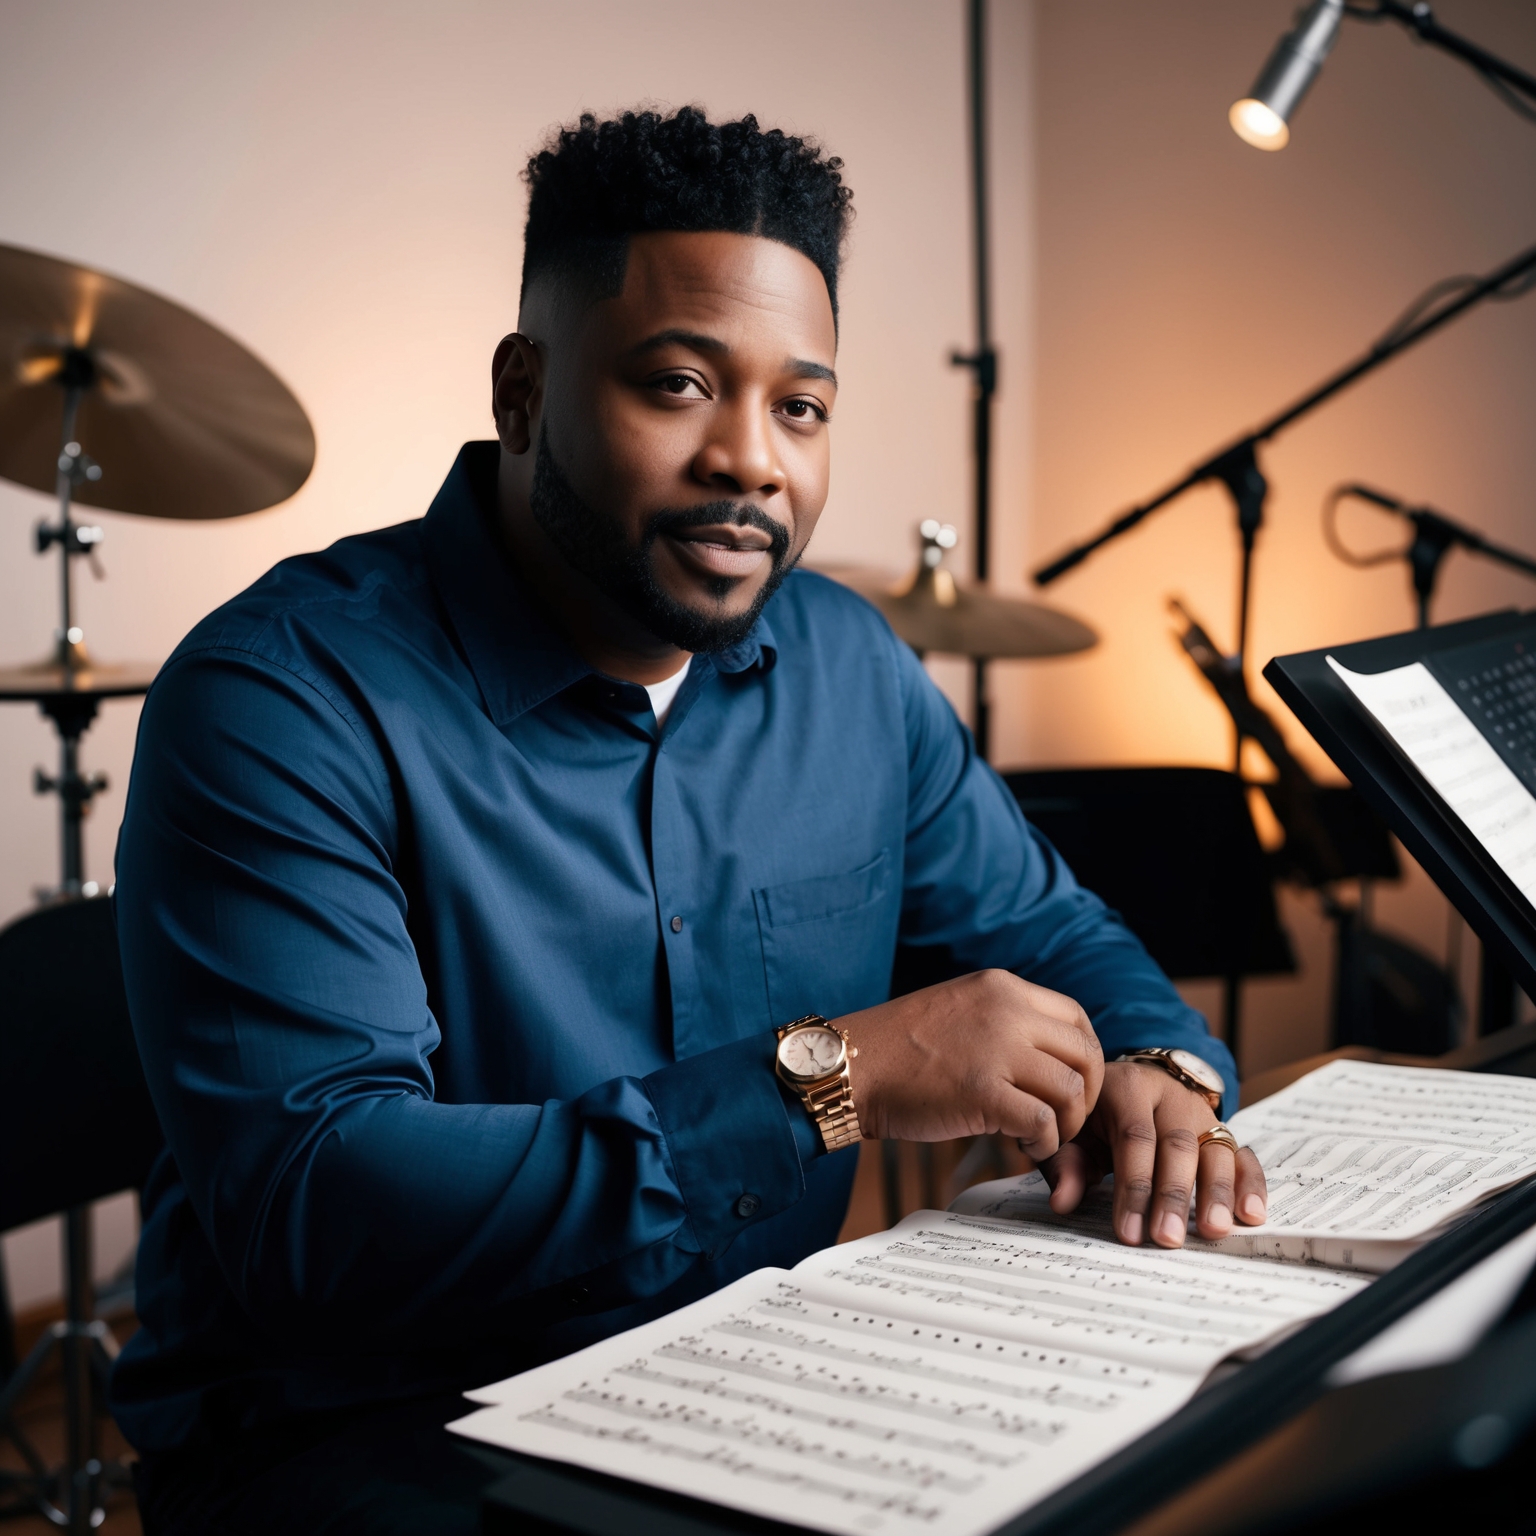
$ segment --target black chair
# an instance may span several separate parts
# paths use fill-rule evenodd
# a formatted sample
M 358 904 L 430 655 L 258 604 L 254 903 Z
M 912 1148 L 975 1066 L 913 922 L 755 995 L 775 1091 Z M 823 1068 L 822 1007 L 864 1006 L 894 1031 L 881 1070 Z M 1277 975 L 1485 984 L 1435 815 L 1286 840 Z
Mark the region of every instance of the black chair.
M 117 1347 L 106 1325 L 94 1318 L 89 1204 L 119 1191 L 141 1188 L 163 1141 L 146 1087 L 129 1021 L 110 900 L 72 900 L 39 909 L 0 931 L 0 1232 L 65 1212 L 65 1320 L 50 1326 L 26 1359 L 0 1376 L 0 1433 L 17 1445 L 29 1469 L 26 1473 L 0 1472 L 0 1490 L 15 1508 L 33 1507 L 71 1531 L 89 1532 L 104 1486 L 122 1480 L 122 1468 L 100 1466 L 95 1445 L 101 1381 Z M 68 1456 L 63 1468 L 47 1469 L 9 1415 L 55 1347 L 63 1357 L 68 1418 Z M 0 1319 L 11 1339 L 11 1318 Z

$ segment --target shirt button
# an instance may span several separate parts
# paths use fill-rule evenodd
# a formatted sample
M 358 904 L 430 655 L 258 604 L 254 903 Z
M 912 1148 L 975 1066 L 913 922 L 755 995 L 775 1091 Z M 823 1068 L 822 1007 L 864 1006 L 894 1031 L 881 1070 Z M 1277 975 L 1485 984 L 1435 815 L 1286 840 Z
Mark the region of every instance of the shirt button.
M 753 1193 L 745 1193 L 739 1197 L 735 1207 L 736 1213 L 743 1218 L 749 1218 L 757 1212 L 761 1204 L 760 1198 Z
M 673 933 L 681 933 L 683 926 L 683 920 L 681 916 L 674 915 L 670 921 L 670 928 Z

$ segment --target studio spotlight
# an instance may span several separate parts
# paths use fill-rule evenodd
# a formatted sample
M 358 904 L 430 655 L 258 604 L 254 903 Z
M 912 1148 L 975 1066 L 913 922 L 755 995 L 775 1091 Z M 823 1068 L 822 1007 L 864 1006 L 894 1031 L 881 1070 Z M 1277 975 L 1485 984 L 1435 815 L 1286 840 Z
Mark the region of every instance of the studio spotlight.
M 1317 76 L 1336 39 L 1344 13 L 1344 0 L 1318 0 L 1298 12 L 1293 30 L 1283 36 L 1258 77 L 1249 95 L 1233 104 L 1228 115 L 1231 125 L 1240 138 L 1257 148 L 1271 151 L 1283 149 L 1289 140 L 1289 118 Z

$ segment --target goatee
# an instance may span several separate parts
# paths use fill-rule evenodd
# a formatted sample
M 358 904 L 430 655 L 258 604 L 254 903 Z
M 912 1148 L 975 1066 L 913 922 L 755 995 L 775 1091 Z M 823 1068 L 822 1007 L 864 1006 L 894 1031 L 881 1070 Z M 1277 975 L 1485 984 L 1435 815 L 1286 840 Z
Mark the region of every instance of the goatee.
M 751 632 L 767 602 L 793 568 L 788 530 L 757 507 L 724 499 L 688 509 L 663 509 L 648 517 L 637 545 L 628 544 L 619 523 L 585 502 L 556 463 L 541 425 L 528 502 L 534 518 L 566 560 L 654 636 L 689 652 L 716 652 L 737 644 Z M 653 570 L 654 545 L 659 537 L 693 528 L 724 525 L 757 528 L 769 537 L 770 572 L 748 610 L 732 616 L 702 614 L 680 602 L 660 585 Z M 722 604 L 738 580 L 720 576 L 709 583 L 711 595 Z

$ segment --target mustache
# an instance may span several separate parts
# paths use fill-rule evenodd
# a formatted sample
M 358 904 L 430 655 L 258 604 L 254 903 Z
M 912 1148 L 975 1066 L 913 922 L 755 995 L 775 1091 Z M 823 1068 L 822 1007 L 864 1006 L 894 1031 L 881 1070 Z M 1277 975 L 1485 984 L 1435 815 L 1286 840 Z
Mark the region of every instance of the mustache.
M 758 507 L 725 499 L 686 509 L 661 509 L 648 519 L 641 537 L 641 552 L 647 551 L 660 536 L 706 527 L 717 526 L 751 527 L 769 536 L 771 565 L 777 569 L 787 558 L 791 545 L 789 530 Z

